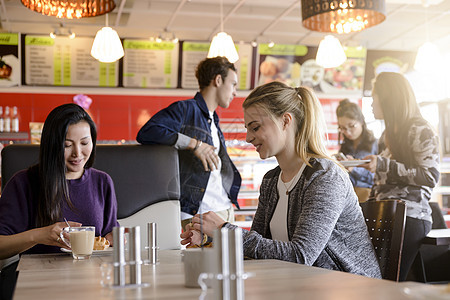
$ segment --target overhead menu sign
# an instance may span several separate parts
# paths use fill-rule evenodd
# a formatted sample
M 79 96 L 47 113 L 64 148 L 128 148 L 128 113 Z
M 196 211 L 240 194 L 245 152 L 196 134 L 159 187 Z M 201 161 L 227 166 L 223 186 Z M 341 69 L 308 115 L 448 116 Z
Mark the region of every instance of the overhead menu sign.
M 360 96 L 362 93 L 365 65 L 366 53 L 366 48 L 347 47 L 345 51 L 348 59 L 341 65 L 335 68 L 324 68 L 318 65 L 315 59 L 317 52 L 317 47 L 310 47 L 302 45 L 294 45 L 276 44 L 270 48 L 268 44 L 259 44 L 259 73 L 258 86 L 273 81 L 281 81 L 292 87 L 301 86 L 308 86 L 314 89 L 315 92 L 337 95 L 355 95 Z
M 21 74 L 21 69 L 19 57 L 19 34 L 15 33 L 0 33 L 0 87 L 7 87 L 16 86 L 20 84 Z
M 90 50 L 93 42 L 93 38 L 78 37 L 74 39 L 64 38 L 58 37 L 54 39 L 48 36 L 37 36 L 27 35 L 25 38 L 25 81 L 27 85 L 43 85 L 66 86 L 87 86 L 114 87 L 118 86 L 118 62 L 110 63 L 101 63 L 93 58 L 90 54 Z
M 198 83 L 195 74 L 196 67 L 200 61 L 206 58 L 210 47 L 210 43 L 200 42 L 183 42 L 182 63 L 181 86 L 183 88 L 198 89 Z M 240 59 L 234 64 L 238 72 L 238 89 L 245 90 L 251 88 L 252 54 L 252 46 L 249 44 L 238 44 L 236 48 Z
M 125 54 L 123 62 L 124 63 L 123 82 L 124 87 L 159 88 L 177 88 L 178 72 L 179 48 L 179 43 L 167 42 L 157 42 L 145 40 L 130 40 L 124 39 L 124 50 Z

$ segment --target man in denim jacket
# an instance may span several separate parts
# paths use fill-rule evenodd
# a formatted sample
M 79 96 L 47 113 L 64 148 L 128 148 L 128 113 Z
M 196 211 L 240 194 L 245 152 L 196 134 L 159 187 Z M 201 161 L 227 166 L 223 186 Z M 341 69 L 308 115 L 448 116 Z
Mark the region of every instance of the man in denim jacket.
M 240 175 L 227 153 L 224 136 L 219 126 L 219 118 L 215 111 L 217 107 L 228 108 L 236 93 L 237 75 L 235 67 L 224 57 L 206 58 L 198 64 L 196 74 L 200 90 L 193 99 L 178 101 L 155 114 L 138 132 L 137 141 L 142 144 L 160 144 L 173 146 L 179 150 L 180 179 L 181 197 L 181 216 L 183 230 L 194 214 L 213 211 L 222 216 L 223 219 L 230 222 L 234 221 L 233 203 L 238 207 L 237 198 L 241 182 Z

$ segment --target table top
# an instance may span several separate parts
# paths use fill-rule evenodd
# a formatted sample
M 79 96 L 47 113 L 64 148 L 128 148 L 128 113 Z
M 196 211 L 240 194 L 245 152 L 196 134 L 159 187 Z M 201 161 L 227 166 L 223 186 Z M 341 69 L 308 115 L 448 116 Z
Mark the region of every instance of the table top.
M 450 229 L 446 228 L 448 229 L 432 229 L 428 234 L 424 240 L 425 245 L 426 244 L 439 245 L 450 245 Z
M 137 288 L 118 288 L 102 287 L 100 283 L 100 263 L 112 261 L 112 256 L 93 256 L 88 261 L 75 261 L 69 254 L 23 255 L 18 267 L 19 273 L 14 299 L 96 299 L 198 299 L 201 293 L 199 288 L 184 288 L 184 273 L 180 250 L 161 250 L 159 254 L 159 263 L 155 265 L 142 265 L 142 282 L 151 284 L 147 287 Z M 255 274 L 245 281 L 245 299 L 252 299 L 350 299 L 379 299 L 390 300 L 412 299 L 405 292 L 405 288 L 412 287 L 427 287 L 423 284 L 410 282 L 404 283 L 398 283 L 391 281 L 369 278 L 362 276 L 276 260 L 245 260 L 244 265 L 245 272 Z M 209 289 L 206 299 L 212 299 L 213 290 Z

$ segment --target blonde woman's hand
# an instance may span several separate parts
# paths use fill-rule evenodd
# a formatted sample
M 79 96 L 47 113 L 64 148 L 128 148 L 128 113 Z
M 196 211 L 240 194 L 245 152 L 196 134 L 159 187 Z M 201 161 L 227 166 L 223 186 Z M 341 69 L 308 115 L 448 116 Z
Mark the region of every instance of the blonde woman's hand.
M 363 158 L 364 159 L 370 159 L 370 162 L 367 163 L 359 166 L 360 167 L 362 167 L 368 170 L 373 173 L 377 172 L 376 171 L 377 165 L 377 160 L 378 156 L 376 155 L 370 155 Z
M 214 230 L 220 228 L 225 222 L 224 220 L 215 213 L 211 211 L 208 212 L 203 214 L 201 219 L 199 214 L 195 215 L 192 219 L 192 225 L 194 229 L 199 231 L 201 230 L 206 234 L 209 236 L 213 236 L 213 234 Z M 202 221 L 202 225 L 200 224 Z
M 203 238 L 203 237 L 200 232 L 196 230 L 192 227 L 192 223 L 186 225 L 185 231 L 180 234 L 181 242 L 182 245 L 192 246 L 197 245 L 201 245 Z

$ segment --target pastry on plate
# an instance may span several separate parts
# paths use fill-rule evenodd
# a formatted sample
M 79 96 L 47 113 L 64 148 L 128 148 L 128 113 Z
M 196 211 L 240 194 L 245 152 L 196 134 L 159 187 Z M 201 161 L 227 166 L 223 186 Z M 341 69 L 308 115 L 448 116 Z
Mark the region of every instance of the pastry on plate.
M 96 236 L 98 237 L 95 237 L 93 250 L 105 250 L 110 246 L 110 242 L 104 237 Z

